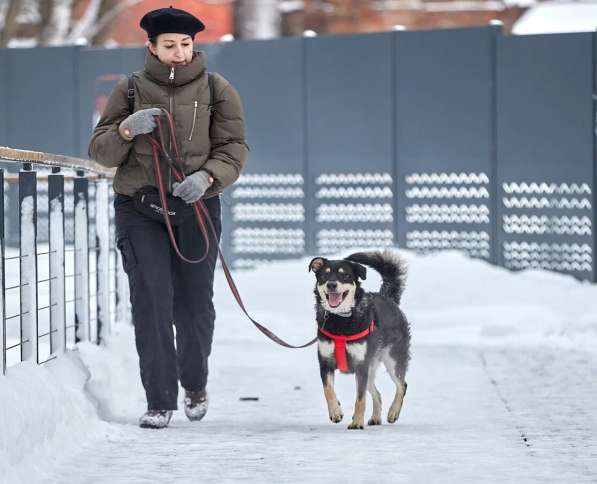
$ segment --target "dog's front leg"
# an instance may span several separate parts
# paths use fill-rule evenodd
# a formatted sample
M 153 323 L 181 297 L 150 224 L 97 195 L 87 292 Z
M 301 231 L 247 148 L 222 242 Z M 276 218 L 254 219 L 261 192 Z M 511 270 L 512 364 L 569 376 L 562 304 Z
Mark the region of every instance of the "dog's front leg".
M 330 420 L 335 423 L 339 423 L 343 419 L 343 415 L 340 404 L 337 398 L 334 388 L 334 370 L 321 361 L 320 363 L 320 372 L 323 384 L 324 394 L 327 403 L 329 416 Z
M 364 429 L 364 417 L 366 406 L 366 391 L 368 383 L 368 369 L 366 365 L 359 365 L 355 371 L 356 383 L 356 398 L 354 412 L 352 421 L 348 428 L 349 429 Z

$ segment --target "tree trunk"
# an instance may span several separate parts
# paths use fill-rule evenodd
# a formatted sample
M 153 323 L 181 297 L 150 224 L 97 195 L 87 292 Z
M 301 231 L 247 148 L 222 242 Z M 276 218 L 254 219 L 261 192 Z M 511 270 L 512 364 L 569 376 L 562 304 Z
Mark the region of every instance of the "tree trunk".
M 235 37 L 239 39 L 264 39 L 277 37 L 280 33 L 281 16 L 277 0 L 260 0 L 258 3 L 253 0 L 237 0 L 234 4 L 234 13 Z
M 8 43 L 12 38 L 16 30 L 16 18 L 21 9 L 24 2 L 23 0 L 9 0 L 4 26 L 3 30 L 0 31 L 0 48 L 6 47 Z
M 72 14 L 73 0 L 41 0 L 40 4 L 41 26 L 39 40 L 40 45 L 49 45 L 51 46 L 64 45 L 70 28 Z

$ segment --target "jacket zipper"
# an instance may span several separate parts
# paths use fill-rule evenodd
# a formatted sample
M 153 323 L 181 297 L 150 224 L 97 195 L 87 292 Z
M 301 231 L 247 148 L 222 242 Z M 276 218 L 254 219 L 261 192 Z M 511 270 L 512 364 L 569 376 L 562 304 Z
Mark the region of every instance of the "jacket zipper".
M 198 104 L 197 100 L 195 100 L 194 103 L 193 120 L 190 135 L 189 133 L 188 141 L 191 141 L 194 131 L 196 119 L 197 110 Z

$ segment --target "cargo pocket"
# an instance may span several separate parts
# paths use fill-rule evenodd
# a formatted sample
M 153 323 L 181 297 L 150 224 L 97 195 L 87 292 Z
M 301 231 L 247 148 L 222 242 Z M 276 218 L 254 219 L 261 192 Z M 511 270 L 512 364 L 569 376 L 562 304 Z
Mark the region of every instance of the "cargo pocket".
M 130 240 L 126 237 L 122 237 L 117 240 L 117 247 L 120 251 L 122 258 L 124 271 L 128 274 L 136 267 L 137 261 Z

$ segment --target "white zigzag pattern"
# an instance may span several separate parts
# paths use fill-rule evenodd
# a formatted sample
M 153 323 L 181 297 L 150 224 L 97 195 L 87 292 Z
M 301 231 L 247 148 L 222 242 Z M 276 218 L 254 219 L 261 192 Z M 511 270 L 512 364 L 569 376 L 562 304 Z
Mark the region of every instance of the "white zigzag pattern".
M 508 260 L 527 260 L 552 261 L 560 261 L 577 262 L 581 263 L 585 262 L 592 263 L 592 256 L 589 254 L 578 254 L 574 253 L 554 255 L 553 253 L 537 253 L 526 251 L 510 251 L 503 254 L 504 258 Z
M 374 221 L 381 222 L 391 222 L 393 219 L 393 207 L 389 204 L 321 204 L 317 209 L 317 215 L 316 220 L 319 222 L 344 222 L 357 221 L 370 222 Z
M 275 187 L 271 188 L 267 187 L 238 187 L 232 193 L 232 198 L 238 199 L 239 198 L 304 198 L 304 192 L 302 188 L 298 187 Z
M 457 205 L 453 204 L 449 205 L 444 204 L 440 205 L 430 205 L 424 204 L 422 205 L 411 205 L 406 208 L 406 220 L 409 222 L 430 223 L 434 222 L 443 223 L 489 223 L 489 208 L 484 205 Z
M 506 251 L 513 251 L 517 250 L 522 251 L 555 252 L 555 253 L 564 252 L 585 253 L 592 254 L 592 249 L 590 245 L 586 244 L 581 244 L 571 243 L 573 244 L 564 243 L 560 244 L 556 243 L 550 243 L 542 242 L 544 243 L 530 242 L 503 242 L 503 249 Z
M 416 187 L 406 191 L 407 198 L 489 198 L 489 191 L 485 188 L 477 188 L 473 187 L 469 188 L 463 187 L 459 188 L 453 187 L 448 188 L 446 187 L 431 187 L 433 188 L 424 187 L 420 188 Z
M 320 174 L 316 179 L 316 184 L 320 185 L 331 184 L 329 185 L 356 184 L 392 184 L 392 176 L 388 173 L 342 173 L 340 174 Z
M 393 194 L 391 188 L 387 187 L 329 187 L 323 188 L 317 191 L 316 198 L 392 198 Z
M 238 221 L 283 221 L 300 222 L 304 221 L 304 207 L 300 204 L 241 204 L 236 205 L 232 208 L 233 216 L 233 220 Z
M 239 185 L 253 184 L 256 185 L 302 185 L 304 182 L 302 174 L 242 174 L 235 184 Z
M 505 182 L 502 185 L 504 191 L 509 194 L 513 193 L 518 194 L 524 193 L 537 194 L 591 194 L 591 187 L 586 183 L 562 183 L 558 184 L 554 183 L 537 183 L 533 182 L 529 183 L 524 182 L 520 183 L 512 182 Z
M 511 215 L 503 217 L 504 224 L 503 228 L 506 233 L 540 234 L 551 233 L 560 235 L 565 234 L 590 235 L 592 223 L 590 217 L 567 217 L 543 216 Z
M 542 209 L 546 208 L 569 209 L 591 209 L 591 202 L 586 198 L 581 199 L 575 198 L 570 199 L 566 198 L 551 198 L 549 199 L 545 197 L 540 198 L 534 197 L 529 198 L 525 197 L 511 197 L 509 198 L 503 197 L 503 203 L 506 208 L 533 208 Z
M 405 176 L 405 180 L 407 184 L 489 184 L 489 177 L 484 173 L 474 174 L 476 173 L 456 173 L 452 172 L 448 173 L 443 172 L 439 173 L 415 173 Z
M 588 263 L 577 263 L 563 262 L 551 263 L 543 261 L 523 261 L 514 260 L 506 262 L 506 267 L 514 269 L 527 269 L 531 268 L 536 269 L 542 269 L 559 271 L 564 272 L 570 272 L 574 271 L 579 272 L 590 272 L 592 269 L 592 265 Z

